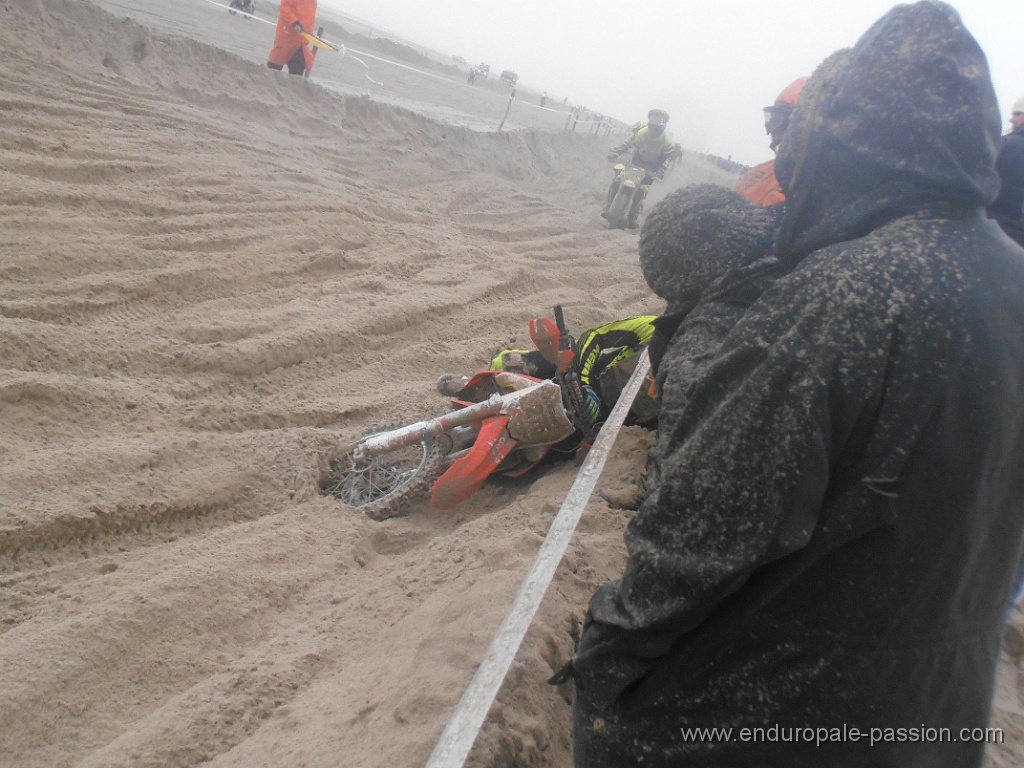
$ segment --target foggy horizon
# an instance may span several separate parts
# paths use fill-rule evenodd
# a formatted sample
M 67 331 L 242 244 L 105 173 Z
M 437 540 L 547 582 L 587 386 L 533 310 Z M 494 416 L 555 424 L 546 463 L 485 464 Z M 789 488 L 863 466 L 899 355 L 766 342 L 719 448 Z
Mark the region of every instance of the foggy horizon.
M 319 0 L 320 7 L 352 18 L 412 43 L 472 64 L 486 61 L 496 73 L 509 68 L 519 73 L 521 86 L 629 123 L 643 118 L 651 107 L 665 108 L 671 115 L 669 130 L 686 149 L 717 154 L 751 166 L 771 158 L 761 112 L 795 78 L 810 74 L 820 61 L 839 48 L 851 46 L 880 17 L 896 4 L 888 0 L 864 0 L 854 8 L 801 0 L 779 0 L 774 3 L 726 0 L 703 7 L 671 6 L 633 13 L 620 2 L 594 0 L 584 9 L 576 4 L 522 0 L 510 7 L 459 0 L 393 0 L 385 5 L 367 0 Z M 977 0 L 952 4 L 987 55 L 1005 132 L 1010 104 L 1024 93 L 1024 77 L 1019 77 L 1019 30 L 1024 29 L 1024 2 L 1007 0 Z M 663 23 L 635 35 L 628 23 L 632 16 L 659 17 Z

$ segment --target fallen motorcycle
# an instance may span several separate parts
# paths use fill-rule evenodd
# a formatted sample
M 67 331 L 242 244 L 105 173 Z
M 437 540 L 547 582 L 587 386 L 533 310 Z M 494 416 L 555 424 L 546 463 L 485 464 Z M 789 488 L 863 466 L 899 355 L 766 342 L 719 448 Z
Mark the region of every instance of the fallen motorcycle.
M 340 447 L 330 459 L 320 485 L 321 491 L 361 510 L 372 519 L 382 520 L 403 514 L 408 504 L 431 488 L 431 506 L 448 510 L 473 495 L 491 474 L 520 477 L 541 462 L 553 448 L 560 447 L 571 453 L 587 435 L 587 397 L 572 370 L 575 340 L 566 332 L 560 306 L 555 308 L 556 322 L 544 317 L 530 322 L 531 337 L 543 357 L 555 365 L 556 377 L 546 380 L 507 371 L 486 370 L 475 374 L 452 396 L 452 412 L 408 425 L 373 428 L 356 440 Z
M 607 209 L 602 215 L 608 222 L 609 228 L 626 229 L 631 218 L 635 220 L 643 201 L 642 186 L 653 183 L 653 178 L 645 169 L 619 162 L 613 169 L 615 174 L 607 195 Z

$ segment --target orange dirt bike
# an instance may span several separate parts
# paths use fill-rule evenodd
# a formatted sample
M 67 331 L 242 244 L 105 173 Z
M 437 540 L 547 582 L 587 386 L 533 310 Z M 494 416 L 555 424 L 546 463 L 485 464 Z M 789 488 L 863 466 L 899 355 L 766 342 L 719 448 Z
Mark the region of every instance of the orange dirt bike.
M 452 410 L 444 415 L 403 426 L 374 428 L 355 441 L 341 446 L 328 461 L 326 475 L 320 480 L 321 491 L 363 511 L 372 519 L 381 520 L 401 515 L 409 503 L 430 488 L 431 506 L 448 510 L 473 495 L 491 474 L 520 477 L 541 462 L 553 448 L 571 454 L 589 434 L 585 415 L 589 401 L 573 369 L 575 339 L 566 332 L 560 306 L 555 308 L 556 321 L 543 317 L 530 321 L 530 335 L 542 356 L 556 367 L 553 379 L 540 379 L 515 372 L 489 370 L 476 373 L 451 397 Z

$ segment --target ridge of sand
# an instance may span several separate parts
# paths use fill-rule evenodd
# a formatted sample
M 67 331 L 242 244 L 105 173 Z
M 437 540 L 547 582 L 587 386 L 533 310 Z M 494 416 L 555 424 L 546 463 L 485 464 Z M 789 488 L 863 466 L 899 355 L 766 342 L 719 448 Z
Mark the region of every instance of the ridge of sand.
M 378 524 L 316 492 L 325 446 L 374 424 L 417 419 L 446 409 L 432 385 L 440 372 L 473 370 L 501 345 L 528 343 L 527 320 L 560 302 L 576 330 L 628 314 L 661 310 L 637 268 L 636 235 L 607 231 L 597 215 L 607 179 L 606 138 L 533 130 L 486 134 L 263 68 L 267 39 L 251 38 L 251 56 L 209 43 L 242 39 L 245 22 L 201 1 L 121 0 L 139 22 L 72 0 L 6 0 L 0 7 L 0 43 L 6 72 L 0 86 L 0 521 L 0 766 L 422 766 L 509 604 L 574 473 L 563 465 L 519 483 L 493 482 L 452 514 L 417 506 L 404 518 Z M 589 594 L 621 567 L 623 514 L 594 499 L 475 749 L 472 765 L 570 765 L 567 693 L 542 683 L 569 655 Z M 489 123 L 494 105 L 487 93 L 409 78 L 387 78 L 392 96 Z M 606 485 L 637 477 L 650 435 L 629 428 L 608 465 Z M 670 177 L 674 184 L 731 178 L 694 157 Z M 1019 723 L 1018 669 L 1005 665 L 1000 710 Z M 324 77 L 363 77 L 342 60 L 322 59 Z

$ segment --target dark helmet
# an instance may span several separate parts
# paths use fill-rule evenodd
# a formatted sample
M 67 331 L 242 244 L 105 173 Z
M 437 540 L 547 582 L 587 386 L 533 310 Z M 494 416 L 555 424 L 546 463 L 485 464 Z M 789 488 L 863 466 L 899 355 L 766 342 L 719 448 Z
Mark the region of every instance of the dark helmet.
M 649 132 L 656 134 L 663 133 L 669 118 L 668 113 L 663 110 L 657 109 L 653 109 L 649 111 L 647 124 Z
M 663 110 L 657 109 L 651 109 L 648 114 L 648 125 L 665 125 L 669 119 L 668 113 Z

